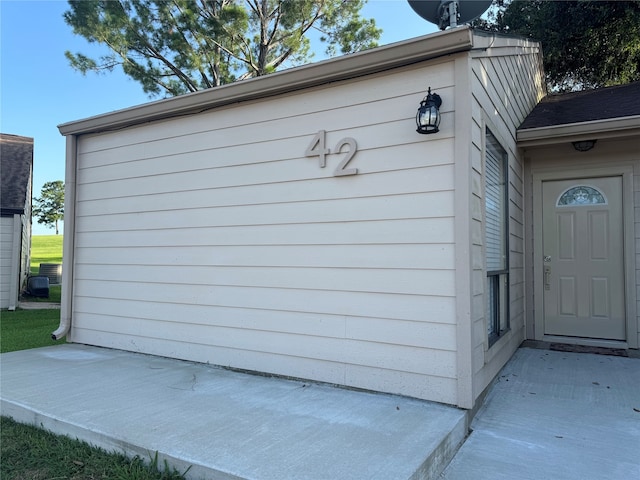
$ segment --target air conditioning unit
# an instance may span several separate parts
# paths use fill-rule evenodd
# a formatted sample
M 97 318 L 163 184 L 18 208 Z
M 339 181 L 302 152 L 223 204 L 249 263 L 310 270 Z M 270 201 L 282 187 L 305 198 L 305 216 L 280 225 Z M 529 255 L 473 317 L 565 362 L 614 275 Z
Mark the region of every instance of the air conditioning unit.
M 56 285 L 61 283 L 62 273 L 62 264 L 44 263 L 40 263 L 39 271 L 37 276 L 48 276 L 50 285 Z
M 27 280 L 26 293 L 31 296 L 38 297 L 42 297 L 49 298 L 49 277 L 45 276 L 30 276 Z

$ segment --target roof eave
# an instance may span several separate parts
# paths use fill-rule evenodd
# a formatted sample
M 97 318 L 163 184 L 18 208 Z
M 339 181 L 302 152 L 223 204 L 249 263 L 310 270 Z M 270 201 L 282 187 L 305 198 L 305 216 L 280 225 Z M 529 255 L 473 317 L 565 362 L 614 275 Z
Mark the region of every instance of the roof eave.
M 189 114 L 230 104 L 258 99 L 379 72 L 469 50 L 473 47 L 473 30 L 465 26 L 357 53 L 323 61 L 263 76 L 197 92 L 128 108 L 81 120 L 65 123 L 58 126 L 60 133 L 64 135 L 77 135 L 121 128 L 180 115 Z
M 628 137 L 636 135 L 640 135 L 640 115 L 634 116 L 616 118 L 592 121 L 525 129 L 521 129 L 517 131 L 517 140 L 518 146 L 524 148 L 528 147 L 549 145 L 591 139 L 598 139 Z

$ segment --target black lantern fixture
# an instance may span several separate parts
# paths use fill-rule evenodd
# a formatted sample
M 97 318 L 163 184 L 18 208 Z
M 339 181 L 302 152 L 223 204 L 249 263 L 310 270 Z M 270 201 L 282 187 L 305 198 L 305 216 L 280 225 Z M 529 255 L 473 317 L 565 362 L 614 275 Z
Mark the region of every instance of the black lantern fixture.
M 439 132 L 440 116 L 439 109 L 442 103 L 441 97 L 436 94 L 432 94 L 429 86 L 427 95 L 420 103 L 416 116 L 417 132 L 421 134 L 430 134 Z

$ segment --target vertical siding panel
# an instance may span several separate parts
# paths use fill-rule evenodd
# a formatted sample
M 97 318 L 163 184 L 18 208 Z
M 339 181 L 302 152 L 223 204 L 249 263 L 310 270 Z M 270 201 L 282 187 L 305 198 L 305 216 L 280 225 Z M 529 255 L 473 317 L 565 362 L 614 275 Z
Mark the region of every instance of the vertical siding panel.
M 457 404 L 464 408 L 472 408 L 475 400 L 473 389 L 472 354 L 473 341 L 472 334 L 472 318 L 471 303 L 473 294 L 472 223 L 474 204 L 472 162 L 474 148 L 471 117 L 472 106 L 471 97 L 472 87 L 470 83 L 471 68 L 469 56 L 455 60 L 456 76 L 456 118 L 455 159 L 456 196 L 455 207 L 456 242 L 456 276 L 457 368 Z

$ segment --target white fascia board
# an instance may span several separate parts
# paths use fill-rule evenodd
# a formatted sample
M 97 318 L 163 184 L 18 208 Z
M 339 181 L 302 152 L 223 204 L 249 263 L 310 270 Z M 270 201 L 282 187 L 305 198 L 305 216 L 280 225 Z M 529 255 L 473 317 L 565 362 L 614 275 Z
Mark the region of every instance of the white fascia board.
M 478 30 L 475 32 L 474 45 L 471 54 L 472 58 L 478 58 L 508 56 L 513 56 L 525 54 L 541 54 L 541 42 L 522 37 Z
M 632 116 L 628 117 L 624 117 L 593 121 L 526 129 L 517 131 L 517 142 L 519 147 L 524 147 L 539 146 L 583 140 L 611 138 L 636 136 L 640 134 L 640 116 Z
M 179 115 L 184 115 L 244 101 L 249 101 L 379 72 L 408 65 L 459 52 L 469 51 L 473 46 L 474 39 L 473 30 L 469 27 L 465 26 L 424 36 L 357 53 L 323 61 L 267 75 L 133 107 L 59 125 L 58 129 L 62 135 L 78 135 L 116 129 Z

